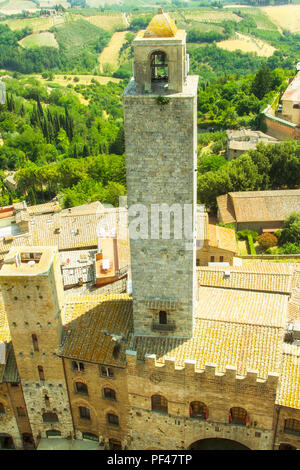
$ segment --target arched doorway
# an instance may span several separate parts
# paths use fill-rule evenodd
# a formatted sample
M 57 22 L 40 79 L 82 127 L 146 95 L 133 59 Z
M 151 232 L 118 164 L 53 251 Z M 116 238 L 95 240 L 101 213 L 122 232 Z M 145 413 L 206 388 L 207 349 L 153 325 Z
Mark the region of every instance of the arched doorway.
M 1 450 L 15 449 L 14 443 L 12 437 L 8 434 L 4 433 L 0 433 L 0 450 Z
M 215 438 L 208 438 L 210 439 L 205 439 L 199 440 L 193 443 L 189 446 L 188 450 L 250 450 L 249 448 L 244 445 L 232 440 L 227 439 Z
M 279 446 L 278 450 L 297 450 L 297 448 L 289 444 L 283 443 L 282 442 Z
M 24 450 L 30 450 L 35 449 L 34 441 L 33 438 L 32 434 L 27 433 L 23 433 L 22 435 L 23 443 Z

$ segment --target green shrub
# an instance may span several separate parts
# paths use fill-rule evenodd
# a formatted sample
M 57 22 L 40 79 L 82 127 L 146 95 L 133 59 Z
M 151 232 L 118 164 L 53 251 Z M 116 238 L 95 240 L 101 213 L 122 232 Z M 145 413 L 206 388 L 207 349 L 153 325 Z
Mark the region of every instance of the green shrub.
M 278 254 L 300 254 L 300 245 L 298 245 L 291 243 L 286 243 L 286 244 L 282 246 L 277 250 L 278 252 Z
M 258 233 L 254 231 L 247 229 L 240 231 L 237 232 L 237 238 L 240 240 L 247 240 L 248 237 L 251 236 L 254 242 L 256 241 L 258 237 Z
M 250 251 L 251 256 L 252 255 L 256 255 L 256 251 L 254 246 L 253 237 L 251 234 L 248 234 L 247 238 Z
M 267 249 L 277 245 L 278 243 L 278 239 L 274 234 L 270 233 L 263 233 L 263 234 L 259 236 L 257 240 L 259 244 L 262 248 L 266 250 Z

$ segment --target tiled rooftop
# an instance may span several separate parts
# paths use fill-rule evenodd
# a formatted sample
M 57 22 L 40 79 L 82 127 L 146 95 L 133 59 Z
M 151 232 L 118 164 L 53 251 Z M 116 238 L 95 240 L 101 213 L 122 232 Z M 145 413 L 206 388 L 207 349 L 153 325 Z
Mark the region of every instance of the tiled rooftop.
M 282 363 L 280 379 L 280 385 L 277 392 L 276 400 L 276 404 L 283 406 L 300 409 L 300 389 L 299 385 L 300 381 L 300 350 L 299 346 L 287 344 L 283 344 L 283 350 Z
M 232 222 L 240 222 L 282 221 L 294 211 L 299 210 L 300 202 L 300 190 L 257 191 L 232 192 L 218 197 L 217 200 L 222 219 L 225 224 Z
M 241 289 L 257 291 L 285 293 L 290 294 L 292 290 L 294 275 L 298 266 L 298 263 L 255 263 L 242 266 L 215 267 L 201 267 L 197 268 L 198 283 L 202 286 L 208 286 L 221 287 L 233 289 Z M 225 271 L 231 273 L 228 277 L 225 273 Z
M 137 350 L 139 360 L 143 360 L 146 354 L 156 354 L 158 362 L 163 362 L 166 357 L 174 357 L 176 366 L 184 367 L 184 360 L 196 360 L 196 369 L 204 369 L 206 363 L 215 363 L 217 372 L 225 372 L 227 366 L 233 366 L 237 368 L 237 374 L 246 375 L 248 369 L 257 370 L 259 378 L 267 378 L 268 373 L 273 372 L 278 373 L 280 369 L 281 349 L 284 328 L 287 299 L 280 295 L 234 291 L 223 289 L 201 288 L 200 292 L 198 309 L 195 315 L 195 328 L 194 337 L 190 339 L 137 337 L 133 339 L 132 349 Z
M 233 253 L 237 253 L 238 249 L 236 240 L 235 231 L 231 229 L 211 224 L 208 225 L 209 241 L 210 246 L 233 252 Z
M 119 358 L 113 358 L 113 350 L 116 343 L 112 339 L 111 335 L 106 335 L 104 331 L 117 335 L 122 335 L 126 338 L 129 338 L 132 327 L 132 302 L 127 294 L 79 297 L 77 301 L 73 299 L 71 303 L 66 304 L 65 309 L 65 316 L 64 323 L 66 328 L 63 343 L 60 354 L 65 357 L 102 364 L 125 367 L 125 351 L 126 347 L 122 347 Z M 126 343 L 122 340 L 122 346 Z
M 34 210 L 29 219 L 29 232 L 13 237 L 9 240 L 0 239 L 0 255 L 7 253 L 12 247 L 19 246 L 30 246 L 34 245 L 45 246 L 58 246 L 59 250 L 70 250 L 97 247 L 97 232 L 104 222 L 110 229 L 114 228 L 118 238 L 127 238 L 127 223 L 126 225 L 127 210 L 123 208 L 115 208 L 105 209 L 97 200 L 95 203 L 90 204 L 60 211 L 53 211 L 50 213 L 41 213 L 42 209 Z
M 289 101 L 298 102 L 300 101 L 300 71 L 299 71 L 294 78 L 287 88 L 283 95 L 281 99 L 281 101 L 285 101 L 285 100 Z

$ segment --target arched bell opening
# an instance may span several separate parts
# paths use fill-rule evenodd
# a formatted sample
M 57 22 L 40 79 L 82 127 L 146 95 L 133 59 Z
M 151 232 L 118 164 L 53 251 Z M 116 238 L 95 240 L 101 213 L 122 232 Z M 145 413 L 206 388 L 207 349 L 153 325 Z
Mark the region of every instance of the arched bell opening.
M 150 58 L 151 76 L 151 82 L 152 86 L 156 84 L 168 84 L 169 79 L 168 58 L 166 53 L 162 51 L 156 51 L 151 54 Z

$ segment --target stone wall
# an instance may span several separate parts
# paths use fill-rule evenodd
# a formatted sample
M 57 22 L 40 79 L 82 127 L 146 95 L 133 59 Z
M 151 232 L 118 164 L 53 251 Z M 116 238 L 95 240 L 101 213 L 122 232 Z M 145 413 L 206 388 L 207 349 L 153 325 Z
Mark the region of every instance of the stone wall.
M 130 449 L 136 449 L 157 448 L 162 449 L 187 449 L 195 441 L 208 438 L 221 438 L 234 440 L 252 449 L 268 450 L 272 448 L 273 438 L 274 406 L 278 378 L 277 374 L 269 375 L 265 382 L 259 380 L 255 372 L 249 370 L 245 377 L 237 376 L 235 368 L 227 367 L 225 375 L 216 375 L 215 365 L 207 365 L 204 372 L 195 370 L 195 361 L 186 361 L 184 369 L 175 368 L 173 359 L 166 360 L 163 366 L 156 363 L 154 356 L 147 356 L 145 362 L 136 361 L 136 353 L 128 352 L 127 357 L 129 409 Z M 208 420 L 200 420 L 189 417 L 189 406 L 192 401 L 200 401 L 207 405 L 209 411 Z M 229 412 L 231 407 L 240 407 L 246 409 L 249 419 L 248 425 L 237 425 L 229 423 Z M 155 394 L 163 395 L 168 401 L 168 413 L 163 413 L 151 410 L 151 397 Z
M 207 266 L 210 261 L 211 263 L 211 259 L 212 255 L 214 257 L 214 261 L 212 262 L 228 262 L 231 266 L 233 263 L 233 258 L 235 254 L 234 253 L 227 250 L 223 250 L 219 248 L 207 246 L 199 250 L 197 250 L 197 259 L 199 263 L 198 265 L 203 266 Z M 221 256 L 223 257 L 223 261 L 219 261 Z
M 5 413 L 4 415 L 0 414 L 0 434 L 7 434 L 11 436 L 13 440 L 14 445 L 16 449 L 23 449 L 22 439 L 20 433 L 15 415 L 15 412 L 10 396 L 7 383 L 0 383 L 0 402 L 4 407 Z
M 168 312 L 168 321 L 174 321 L 176 325 L 175 331 L 169 332 L 164 331 L 162 335 L 182 336 L 191 337 L 192 333 L 196 278 L 195 274 L 196 254 L 196 246 L 195 231 L 185 239 L 182 230 L 180 239 L 174 238 L 172 216 L 170 227 L 170 239 L 163 239 L 161 227 L 151 234 L 151 207 L 165 203 L 170 207 L 174 204 L 178 204 L 183 218 L 185 204 L 190 206 L 192 219 L 191 227 L 195 228 L 196 202 L 196 159 L 197 137 L 196 129 L 197 113 L 196 105 L 197 91 L 197 77 L 188 77 L 188 84 L 183 93 L 168 96 L 169 104 L 158 105 L 157 96 L 137 95 L 133 80 L 124 92 L 124 113 L 127 171 L 129 224 L 137 217 L 131 213 L 131 205 L 142 204 L 147 208 L 148 222 L 148 233 L 141 234 L 145 239 L 130 239 L 134 325 L 136 335 L 158 335 L 159 333 L 151 331 L 151 322 L 157 320 L 159 308 L 153 311 L 148 308 L 147 302 L 153 299 L 172 300 L 177 306 Z M 162 303 L 161 310 L 167 310 Z
M 74 425 L 77 438 L 82 438 L 82 433 L 87 432 L 94 434 L 99 437 L 99 442 L 103 441 L 107 442 L 110 438 L 120 441 L 125 446 L 124 441 L 127 434 L 127 410 L 128 400 L 126 370 L 119 368 L 112 368 L 114 372 L 114 377 L 101 377 L 99 364 L 84 363 L 84 371 L 74 371 L 72 367 L 72 360 L 63 358 L 66 373 L 66 377 L 74 422 Z M 107 424 L 107 413 L 111 413 L 119 416 L 119 426 Z M 88 394 L 83 394 L 76 392 L 75 385 L 76 382 L 81 382 L 87 385 L 88 389 Z M 90 411 L 90 420 L 80 418 L 79 411 L 79 406 L 87 407 Z M 104 397 L 104 388 L 109 388 L 114 390 L 116 394 L 116 401 L 110 400 Z
M 287 419 L 296 419 L 300 421 L 300 410 L 298 410 L 286 407 L 281 407 L 277 407 L 277 414 L 278 422 L 276 436 L 275 445 L 274 449 L 277 450 L 281 444 L 288 444 L 300 450 L 300 433 L 293 433 L 290 431 L 287 432 L 284 428 L 286 418 Z
M 6 276 L 2 275 L 0 279 L 4 304 L 7 315 L 12 341 L 30 423 L 36 445 L 39 437 L 45 437 L 48 429 L 56 429 L 61 431 L 63 438 L 72 435 L 73 429 L 62 359 L 56 356 L 60 345 L 62 330 L 61 313 L 63 306 L 64 294 L 57 251 L 46 274 L 36 275 L 18 275 L 19 271 L 15 267 L 15 274 Z M 43 412 L 52 412 L 57 414 L 59 421 L 54 423 L 43 422 Z M 35 345 L 32 335 L 36 335 L 37 341 Z M 50 404 L 45 402 L 45 395 L 49 398 Z M 43 374 L 39 373 L 39 368 L 42 368 Z
M 269 117 L 265 115 L 264 117 L 264 121 L 267 127 L 267 129 L 266 133 L 280 140 L 282 140 L 290 138 L 298 138 L 296 134 L 295 133 L 295 127 L 294 125 L 290 126 L 283 123 L 279 121 L 272 119 Z

